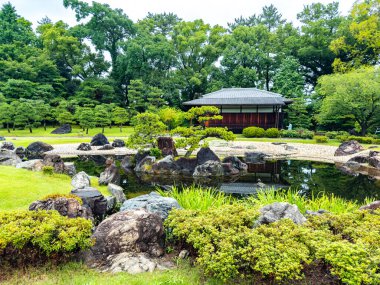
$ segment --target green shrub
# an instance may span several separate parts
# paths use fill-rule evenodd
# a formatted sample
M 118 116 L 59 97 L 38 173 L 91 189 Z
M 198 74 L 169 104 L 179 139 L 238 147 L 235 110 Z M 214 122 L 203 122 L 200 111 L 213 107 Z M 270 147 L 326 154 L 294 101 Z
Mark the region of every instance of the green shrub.
M 52 166 L 43 166 L 42 170 L 44 175 L 53 175 L 54 171 L 54 167 Z
M 349 133 L 345 131 L 329 131 L 328 133 L 327 131 L 325 135 L 330 139 L 336 139 L 338 135 L 339 136 L 347 136 L 348 138 L 349 134 Z
M 62 216 L 56 211 L 11 211 L 9 212 L 0 212 L 0 260 L 6 261 L 12 263 L 32 263 L 44 257 L 48 257 L 54 254 L 54 258 L 57 259 L 90 247 L 93 243 L 91 238 L 92 230 L 92 225 L 91 221 L 81 218 L 70 218 Z M 8 252 L 12 252 L 11 256 Z
M 51 194 L 44 196 L 41 200 L 41 201 L 45 201 L 49 199 L 53 199 L 54 200 L 60 198 L 74 199 L 78 201 L 82 206 L 83 202 L 81 198 L 73 194 L 61 194 L 57 193 L 55 194 Z
M 160 149 L 158 148 L 152 148 L 148 151 L 150 151 L 150 156 L 154 156 L 154 157 L 158 158 L 162 157 L 162 153 Z
M 205 273 L 225 281 L 237 278 L 250 278 L 254 276 L 266 278 L 270 284 L 290 284 L 294 280 L 304 278 L 304 266 L 312 267 L 314 262 L 323 264 L 330 269 L 331 274 L 336 276 L 346 284 L 379 284 L 380 280 L 379 268 L 380 260 L 380 230 L 380 212 L 359 211 L 337 215 L 329 214 L 309 217 L 307 222 L 303 225 L 296 225 L 292 221 L 285 219 L 266 225 L 254 227 L 254 222 L 259 214 L 257 208 L 250 208 L 240 204 L 234 204 L 204 211 L 173 210 L 164 224 L 172 230 L 172 238 L 181 244 L 190 245 L 195 252 L 197 257 L 196 261 L 203 269 Z
M 265 130 L 263 128 L 257 127 L 246 127 L 248 128 L 244 128 L 242 133 L 244 137 L 251 138 L 260 138 L 265 136 Z
M 280 133 L 278 129 L 276 128 L 270 128 L 266 130 L 265 133 L 265 137 L 270 138 L 278 138 L 280 135 Z
M 318 143 L 327 143 L 328 141 L 328 137 L 326 136 L 314 136 L 314 140 Z
M 295 138 L 308 139 L 312 139 L 315 133 L 306 129 L 296 129 L 294 130 L 281 130 L 280 135 L 281 137 L 288 138 Z
M 211 208 L 215 208 L 220 207 L 227 204 L 231 204 L 234 200 L 231 196 L 224 194 L 224 193 L 211 188 L 206 188 L 198 186 L 192 185 L 192 186 L 180 189 L 174 185 L 170 191 L 157 190 L 162 196 L 167 197 L 171 197 L 177 200 L 180 205 L 185 209 L 194 210 L 199 210 L 203 211 Z
M 375 140 L 371 137 L 367 137 L 355 136 L 350 136 L 349 135 L 348 140 L 354 140 L 360 142 L 358 143 L 368 144 L 372 144 L 374 141 Z
M 338 141 L 343 142 L 350 140 L 348 138 L 350 137 L 347 135 L 337 135 L 336 138 Z

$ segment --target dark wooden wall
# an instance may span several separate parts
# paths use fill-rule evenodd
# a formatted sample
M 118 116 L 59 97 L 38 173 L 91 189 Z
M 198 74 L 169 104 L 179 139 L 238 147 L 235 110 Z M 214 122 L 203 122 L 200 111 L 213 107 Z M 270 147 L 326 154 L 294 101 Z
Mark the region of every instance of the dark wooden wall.
M 227 127 L 231 130 L 237 132 L 242 131 L 245 127 L 254 126 L 261 127 L 265 129 L 270 128 L 282 128 L 283 114 L 281 113 L 278 114 L 279 118 L 279 123 L 277 127 L 276 122 L 276 113 L 222 113 L 223 120 L 212 120 L 208 122 L 207 126 L 212 127 Z

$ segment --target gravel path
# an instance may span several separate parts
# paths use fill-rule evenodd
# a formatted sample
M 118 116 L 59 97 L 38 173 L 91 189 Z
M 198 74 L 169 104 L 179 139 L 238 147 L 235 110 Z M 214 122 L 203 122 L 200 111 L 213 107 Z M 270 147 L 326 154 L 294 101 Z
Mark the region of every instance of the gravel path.
M 244 153 L 249 152 L 262 152 L 270 156 L 271 159 L 293 159 L 317 161 L 331 163 L 344 163 L 350 158 L 356 155 L 336 157 L 335 158 L 334 153 L 337 147 L 333 146 L 329 146 L 312 144 L 290 143 L 282 144 L 279 145 L 268 142 L 249 142 L 237 141 L 233 142 L 215 141 L 210 141 L 210 148 L 217 154 L 223 156 L 233 155 L 244 156 Z M 126 148 L 116 148 L 112 150 L 97 150 L 101 147 L 91 147 L 94 149 L 90 151 L 80 151 L 76 150 L 79 144 L 64 144 L 54 145 L 54 150 L 47 153 L 58 154 L 63 157 L 67 157 L 81 155 L 125 155 L 134 153 L 137 151 Z M 179 149 L 178 151 L 180 155 L 185 153 L 185 150 Z M 368 152 L 368 150 L 363 152 Z

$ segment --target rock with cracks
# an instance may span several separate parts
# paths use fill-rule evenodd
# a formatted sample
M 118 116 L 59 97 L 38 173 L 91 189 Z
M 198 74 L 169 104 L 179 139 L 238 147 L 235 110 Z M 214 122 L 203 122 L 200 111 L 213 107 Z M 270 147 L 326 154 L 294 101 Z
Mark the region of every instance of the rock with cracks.
M 166 156 L 171 155 L 175 157 L 176 156 L 178 156 L 177 149 L 176 151 L 175 143 L 172 137 L 158 137 L 157 139 L 157 143 L 158 147 L 161 151 L 163 156 Z
M 223 176 L 224 174 L 224 170 L 222 165 L 221 162 L 217 161 L 206 161 L 205 163 L 196 167 L 193 174 L 193 177 L 214 177 Z
M 15 149 L 15 147 L 13 143 L 11 142 L 3 142 L 1 145 L 0 149 L 13 150 Z
M 352 140 L 351 141 L 343 142 L 338 148 L 335 152 L 334 156 L 344 156 L 354 154 L 364 150 L 364 148 L 356 141 Z
M 91 186 L 90 177 L 83 171 L 82 171 L 78 173 L 72 178 L 71 185 L 72 185 L 74 189 L 80 189 L 84 188 L 89 187 Z
M 163 197 L 157 193 L 153 192 L 152 193 L 136 197 L 125 201 L 121 207 L 120 211 L 125 211 L 142 208 L 147 210 L 149 212 L 158 214 L 161 218 L 165 220 L 168 216 L 170 211 L 174 208 L 179 209 L 181 208 L 177 201 L 173 198 L 167 197 Z
M 90 145 L 91 143 L 91 146 L 102 146 L 108 144 L 109 144 L 109 142 L 105 135 L 101 133 L 100 133 L 96 135 L 92 138 Z
M 201 165 L 207 162 L 208 161 L 213 161 L 220 162 L 220 160 L 218 156 L 208 147 L 206 147 L 200 149 L 197 154 L 197 165 Z
M 152 165 L 152 172 L 157 175 L 174 175 L 179 174 L 180 168 L 176 163 L 173 156 L 171 155 L 169 155 L 156 162 Z
M 282 219 L 288 219 L 292 220 L 296 224 L 301 224 L 305 222 L 306 218 L 302 215 L 297 206 L 288 203 L 282 202 L 276 202 L 265 206 L 260 209 L 261 214 L 255 224 L 257 226 L 264 224 L 269 224 L 278 221 Z
M 37 141 L 30 144 L 27 148 L 27 155 L 28 159 L 43 159 L 45 152 L 47 152 L 53 150 L 53 147 L 50 145 L 43 142 L 41 142 Z
M 84 151 L 88 151 L 92 150 L 91 145 L 88 143 L 81 143 L 77 148 L 77 150 Z
M 87 188 L 76 189 L 71 191 L 71 194 L 73 194 L 81 198 L 83 202 L 83 205 L 89 207 L 91 210 L 94 216 L 96 216 L 103 217 L 106 213 L 108 204 L 106 199 L 97 189 L 90 187 L 85 187 Z
M 116 166 L 113 159 L 112 158 L 108 158 L 106 161 L 106 167 L 104 171 L 100 174 L 99 181 L 99 185 L 107 185 L 110 183 L 116 184 L 119 185 L 120 183 L 120 175 L 119 170 Z
M 117 185 L 111 183 L 109 184 L 108 185 L 108 191 L 116 198 L 116 202 L 118 203 L 122 203 L 126 201 L 126 198 L 124 193 L 123 188 Z
M 9 166 L 15 166 L 23 161 L 13 152 L 13 151 L 5 149 L 1 149 L 0 152 L 0 165 Z

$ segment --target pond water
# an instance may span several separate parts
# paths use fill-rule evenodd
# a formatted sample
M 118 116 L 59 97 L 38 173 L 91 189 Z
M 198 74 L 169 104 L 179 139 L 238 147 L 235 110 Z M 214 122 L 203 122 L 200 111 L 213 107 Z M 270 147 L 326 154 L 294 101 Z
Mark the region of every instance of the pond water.
M 291 187 L 308 196 L 317 195 L 321 193 L 332 194 L 351 200 L 357 200 L 361 202 L 367 197 L 371 198 L 380 199 L 380 182 L 372 179 L 365 175 L 351 176 L 344 174 L 340 171 L 332 164 L 308 161 L 286 160 L 280 160 L 276 161 L 270 161 L 260 164 L 248 164 L 248 173 L 241 176 L 225 179 L 199 180 L 195 180 L 189 177 L 139 176 L 132 172 L 128 174 L 121 170 L 122 186 L 129 198 L 142 193 L 147 193 L 153 191 L 159 186 L 167 186 L 176 185 L 180 187 L 193 184 L 193 183 L 217 188 L 224 192 L 236 195 L 250 195 L 255 193 L 259 188 L 258 184 L 264 183 L 266 186 L 278 188 L 287 188 Z M 90 156 L 67 159 L 73 161 L 78 171 L 84 171 L 90 175 L 97 176 L 104 170 L 105 157 L 99 156 Z M 116 165 L 121 158 L 116 157 Z

